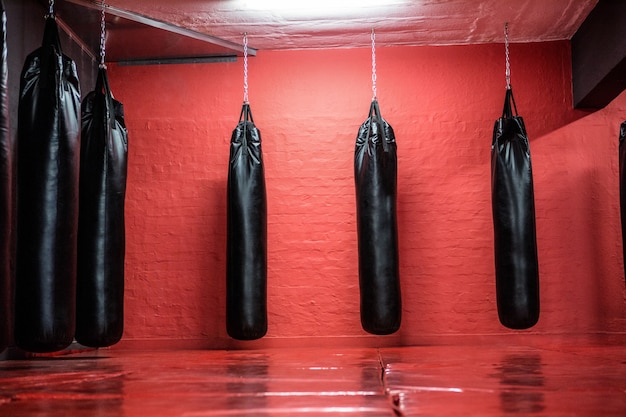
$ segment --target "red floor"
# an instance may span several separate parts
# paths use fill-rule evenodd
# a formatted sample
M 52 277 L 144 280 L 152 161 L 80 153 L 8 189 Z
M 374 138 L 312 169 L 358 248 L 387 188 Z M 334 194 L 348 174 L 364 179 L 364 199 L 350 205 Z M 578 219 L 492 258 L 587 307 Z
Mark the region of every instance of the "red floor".
M 626 417 L 626 348 L 622 345 L 550 347 L 490 346 L 433 346 L 373 349 L 299 349 L 244 351 L 154 351 L 150 352 L 109 349 L 57 357 L 0 361 L 0 416 L 127 416 L 178 416 L 183 417 L 222 416 L 320 415 L 371 416 L 583 416 Z

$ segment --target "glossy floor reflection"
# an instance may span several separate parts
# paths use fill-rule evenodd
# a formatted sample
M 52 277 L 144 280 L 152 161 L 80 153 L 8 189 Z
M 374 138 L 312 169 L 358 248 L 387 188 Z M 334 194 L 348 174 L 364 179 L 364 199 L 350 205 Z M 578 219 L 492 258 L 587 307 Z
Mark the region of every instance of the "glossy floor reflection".
M 581 347 L 471 346 L 431 346 L 373 349 L 296 349 L 252 351 L 156 351 L 150 352 L 109 349 L 57 357 L 0 361 L 0 416 L 179 416 L 183 417 L 300 415 L 391 416 L 605 416 L 626 417 L 626 348 L 614 345 Z

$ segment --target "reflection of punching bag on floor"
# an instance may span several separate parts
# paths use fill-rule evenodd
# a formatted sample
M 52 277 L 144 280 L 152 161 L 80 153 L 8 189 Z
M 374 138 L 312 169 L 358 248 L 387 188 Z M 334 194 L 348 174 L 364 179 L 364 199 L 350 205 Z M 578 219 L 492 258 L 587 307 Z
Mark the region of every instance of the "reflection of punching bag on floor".
M 626 120 L 620 125 L 619 148 L 619 173 L 620 195 L 621 226 L 622 226 L 623 255 L 624 266 L 626 271 Z M 626 278 L 626 273 L 625 274 L 625 280 Z
M 399 277 L 399 264 L 396 211 L 397 177 L 397 161 L 395 137 L 392 127 L 381 117 L 377 100 L 373 99 L 369 117 L 360 127 L 357 138 L 355 152 L 355 171 L 359 264 L 360 303 L 362 327 L 368 332 L 381 335 L 393 333 L 399 329 L 401 320 L 401 297 Z
M 83 345 L 97 347 L 111 346 L 122 338 L 123 325 L 125 235 L 124 212 L 127 166 L 127 131 L 125 127 L 122 103 L 114 99 L 109 86 L 106 68 L 100 67 L 95 90 L 89 93 L 83 101 L 80 172 L 80 188 L 79 205 L 76 340 Z
M 0 26 L 0 41 L 2 42 L 0 56 L 0 353 L 8 346 L 10 329 L 9 322 L 11 316 L 10 307 L 9 285 L 11 273 L 11 239 L 13 227 L 12 222 L 12 203 L 13 199 L 12 188 L 12 150 L 9 126 L 8 90 L 8 74 L 6 28 L 6 12 L 2 0 L 0 0 Z
M 15 289 L 15 339 L 18 346 L 26 351 L 42 352 L 59 350 L 68 346 L 74 338 L 77 243 L 78 191 L 80 132 L 80 95 L 78 77 L 74 62 L 62 54 L 57 25 L 53 16 L 48 16 L 46 23 L 42 46 L 27 57 L 22 73 L 18 116 L 17 169 L 17 259 Z
M 523 329 L 531 327 L 538 322 L 539 314 L 539 281 L 535 218 L 534 193 L 529 143 L 522 117 L 512 114 L 511 103 L 515 107 L 512 90 L 508 87 L 502 117 L 495 122 L 491 152 L 492 209 L 493 213 L 497 304 L 499 319 L 504 326 L 514 329 Z
M 231 140 L 227 198 L 227 328 L 229 335 L 235 339 L 248 340 L 261 338 L 267 331 L 267 318 L 266 295 L 267 290 L 266 193 L 260 131 L 255 127 L 249 105 L 244 103 L 239 122 L 233 133 Z

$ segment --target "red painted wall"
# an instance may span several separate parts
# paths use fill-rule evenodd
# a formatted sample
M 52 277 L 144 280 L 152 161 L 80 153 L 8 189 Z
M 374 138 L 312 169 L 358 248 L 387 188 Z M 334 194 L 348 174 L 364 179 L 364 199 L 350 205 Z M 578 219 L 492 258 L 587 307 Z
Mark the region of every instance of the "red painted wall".
M 404 314 L 401 331 L 391 336 L 370 336 L 360 328 L 353 167 L 354 144 L 358 127 L 367 116 L 371 97 L 371 60 L 369 48 L 305 51 L 260 51 L 249 63 L 250 102 L 256 124 L 262 133 L 268 196 L 268 292 L 269 330 L 266 337 L 257 342 L 235 342 L 225 332 L 226 186 L 230 135 L 237 122 L 242 103 L 243 63 L 126 67 L 110 65 L 111 84 L 116 97 L 124 103 L 130 139 L 127 209 L 126 325 L 123 346 L 255 347 L 305 345 L 399 345 L 522 334 L 600 334 L 624 332 L 624 282 L 620 232 L 617 168 L 617 141 L 619 124 L 626 116 L 626 98 L 623 94 L 609 108 L 592 114 L 572 110 L 569 42 L 511 45 L 512 83 L 519 111 L 527 123 L 534 167 L 542 304 L 541 322 L 530 331 L 514 332 L 501 327 L 496 314 L 490 186 L 490 150 L 493 122 L 501 114 L 504 97 L 504 46 L 496 45 L 433 47 L 381 47 L 377 49 L 378 97 L 383 115 L 395 129 L 398 146 L 398 222 Z

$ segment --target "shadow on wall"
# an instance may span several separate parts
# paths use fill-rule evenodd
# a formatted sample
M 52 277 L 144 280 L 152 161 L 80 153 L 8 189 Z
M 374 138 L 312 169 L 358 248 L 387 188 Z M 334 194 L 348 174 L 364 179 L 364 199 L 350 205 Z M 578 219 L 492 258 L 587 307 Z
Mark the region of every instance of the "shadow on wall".
M 614 320 L 624 314 L 622 294 L 624 286 L 619 199 L 618 148 L 619 126 L 626 113 L 626 93 L 622 93 L 616 100 L 604 109 L 573 122 L 540 138 L 531 145 L 534 172 L 542 303 L 542 329 L 552 329 L 564 332 L 582 333 L 604 331 L 623 331 Z M 567 315 L 564 311 L 576 311 L 576 315 Z

